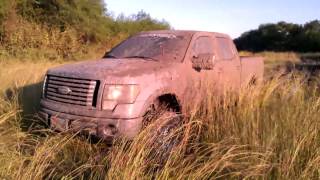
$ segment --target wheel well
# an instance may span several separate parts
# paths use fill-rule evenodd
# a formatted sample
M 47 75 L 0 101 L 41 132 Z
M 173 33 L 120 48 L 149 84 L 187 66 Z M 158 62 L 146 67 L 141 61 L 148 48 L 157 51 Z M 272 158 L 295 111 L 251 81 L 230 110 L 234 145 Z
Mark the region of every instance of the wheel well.
M 158 103 L 175 112 L 181 112 L 181 105 L 180 105 L 178 100 L 176 96 L 173 94 L 166 94 L 159 96 L 157 99 Z

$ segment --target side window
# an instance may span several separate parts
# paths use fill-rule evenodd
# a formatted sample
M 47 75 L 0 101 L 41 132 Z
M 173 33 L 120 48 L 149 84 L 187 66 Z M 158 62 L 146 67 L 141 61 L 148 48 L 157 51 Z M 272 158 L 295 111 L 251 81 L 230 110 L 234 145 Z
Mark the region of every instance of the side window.
M 209 37 L 205 37 L 205 36 L 203 37 L 199 37 L 196 41 L 193 47 L 193 52 L 194 50 L 195 55 L 204 54 L 209 54 L 213 55 L 214 53 L 214 46 L 211 38 Z
M 193 57 L 191 58 L 192 64 L 192 66 L 195 70 L 200 71 L 201 69 L 206 70 L 211 70 L 213 67 L 215 57 L 214 52 L 214 48 L 213 39 L 209 37 L 205 36 L 198 38 L 193 45 Z
M 230 44 L 230 40 L 226 38 L 219 37 L 215 38 L 217 39 L 218 49 L 219 57 L 223 60 L 231 60 L 234 56 L 234 52 Z

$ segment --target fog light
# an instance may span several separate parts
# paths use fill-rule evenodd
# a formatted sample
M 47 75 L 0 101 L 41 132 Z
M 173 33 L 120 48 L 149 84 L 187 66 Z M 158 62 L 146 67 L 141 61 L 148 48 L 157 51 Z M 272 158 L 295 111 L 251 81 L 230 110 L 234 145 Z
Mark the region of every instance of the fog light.
M 101 135 L 106 137 L 111 136 L 112 136 L 112 130 L 109 128 L 102 128 Z
M 98 132 L 97 132 L 99 137 L 105 140 L 110 141 L 108 140 L 113 140 L 114 136 L 116 135 L 117 131 L 116 127 L 114 125 L 110 124 L 110 125 L 103 126 L 103 125 L 98 126 Z

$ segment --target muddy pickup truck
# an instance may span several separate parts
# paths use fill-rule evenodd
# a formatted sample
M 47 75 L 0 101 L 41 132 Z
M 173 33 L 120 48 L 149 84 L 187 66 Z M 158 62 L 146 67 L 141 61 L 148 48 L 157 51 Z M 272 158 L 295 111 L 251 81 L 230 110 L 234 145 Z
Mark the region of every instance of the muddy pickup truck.
M 227 34 L 193 31 L 183 31 L 169 30 L 167 31 L 157 31 L 143 32 L 130 37 L 106 53 L 102 59 L 69 64 L 49 69 L 45 77 L 41 102 L 41 109 L 39 113 L 48 123 L 51 128 L 59 131 L 76 130 L 107 140 L 120 136 L 131 139 L 139 133 L 145 123 L 145 116 L 152 106 L 165 104 L 169 112 L 179 113 L 183 112 L 184 107 L 181 102 L 186 92 L 197 91 L 194 87 L 194 82 L 200 82 L 204 77 L 215 84 L 216 90 L 221 91 L 239 91 L 241 87 L 254 80 L 262 79 L 264 66 L 262 58 L 254 57 L 239 57 L 237 50 L 231 38 Z

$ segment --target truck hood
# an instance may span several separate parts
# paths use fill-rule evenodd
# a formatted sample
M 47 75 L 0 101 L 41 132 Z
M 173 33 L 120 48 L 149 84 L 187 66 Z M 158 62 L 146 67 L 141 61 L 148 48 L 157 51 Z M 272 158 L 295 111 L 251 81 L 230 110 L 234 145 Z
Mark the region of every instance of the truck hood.
M 169 63 L 161 62 L 157 61 L 147 60 L 137 58 L 135 59 L 103 59 L 92 61 L 87 61 L 76 63 L 69 64 L 61 66 L 48 70 L 48 74 L 60 76 L 64 76 L 68 77 L 90 79 L 95 79 L 106 80 L 112 78 L 113 80 L 119 78 L 123 79 L 126 77 L 132 79 L 136 77 L 143 76 L 150 74 L 154 75 L 158 73 L 159 71 L 163 72 L 164 71 L 168 72 L 174 65 L 174 63 Z

